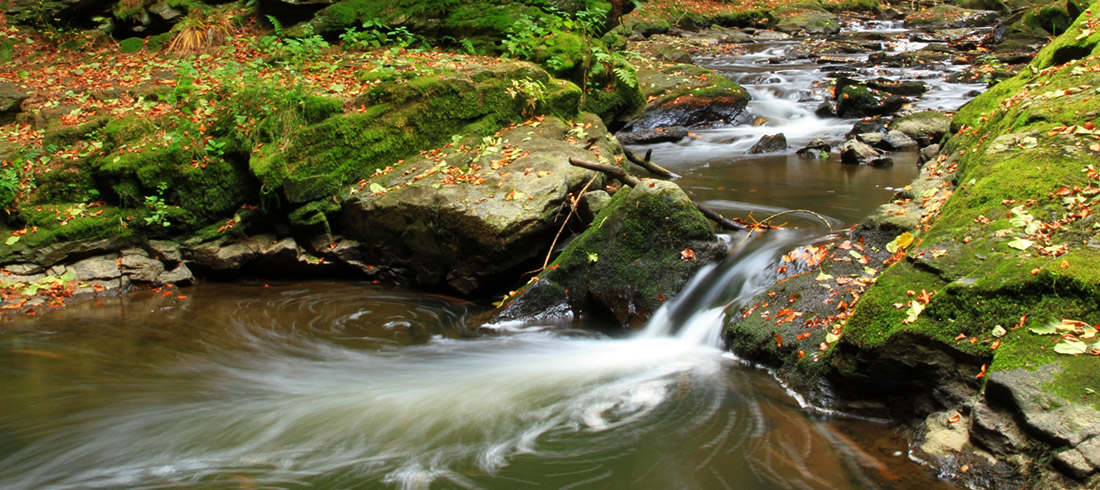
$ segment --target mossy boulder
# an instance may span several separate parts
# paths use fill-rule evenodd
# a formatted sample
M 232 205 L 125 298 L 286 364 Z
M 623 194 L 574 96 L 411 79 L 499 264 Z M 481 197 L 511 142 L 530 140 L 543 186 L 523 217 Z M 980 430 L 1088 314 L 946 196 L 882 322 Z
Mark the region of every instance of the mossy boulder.
M 939 142 L 950 130 L 951 117 L 938 111 L 923 111 L 894 118 L 890 123 L 889 129 L 899 131 L 918 142 L 922 147 Z
M 548 313 L 569 317 L 583 315 L 607 316 L 624 325 L 640 325 L 656 311 L 664 301 L 672 298 L 703 265 L 725 256 L 727 246 L 715 236 L 712 226 L 677 185 L 666 181 L 646 180 L 636 187 L 620 189 L 593 221 L 588 229 L 571 243 L 538 278 L 509 299 L 497 316 L 498 320 L 545 318 Z
M 780 31 L 790 33 L 800 32 L 811 35 L 831 35 L 840 32 L 840 22 L 838 17 L 834 14 L 821 9 L 813 8 L 806 8 L 795 6 L 788 6 L 775 9 L 771 14 L 777 19 L 775 23 L 774 28 Z
M 386 84 L 375 89 L 352 105 L 366 108 L 361 112 L 344 113 L 299 129 L 293 137 L 269 149 L 261 149 L 253 154 L 248 165 L 267 191 L 280 189 L 289 203 L 300 204 L 334 195 L 344 186 L 368 176 L 374 171 L 423 149 L 441 145 L 455 135 L 485 136 L 510 123 L 518 122 L 533 114 L 552 114 L 568 117 L 576 113 L 580 94 L 576 86 L 568 82 L 550 79 L 545 72 L 531 64 L 516 62 L 476 69 L 466 76 L 448 75 L 425 75 L 406 83 Z M 513 82 L 534 84 L 534 92 L 521 96 L 508 95 Z
M 697 127 L 744 124 L 752 121 L 752 116 L 747 107 L 750 96 L 744 88 L 711 70 L 693 65 L 682 64 L 662 65 L 658 64 L 639 70 L 638 77 L 647 101 L 644 113 L 625 127 L 624 133 L 668 127 Z
M 1001 16 L 997 12 L 984 10 L 973 10 L 949 4 L 938 4 L 929 8 L 911 13 L 905 17 L 905 24 L 910 27 L 925 28 L 944 28 L 988 26 L 997 22 Z
M 428 287 L 444 287 L 466 294 L 496 291 L 521 273 L 537 268 L 561 226 L 560 221 L 569 215 L 568 195 L 576 195 L 594 176 L 597 186 L 601 176 L 567 163 L 570 157 L 612 162 L 622 151 L 597 117 L 586 113 L 571 123 L 553 116 L 519 125 L 484 139 L 469 138 L 404 162 L 350 189 L 341 211 L 340 229 L 343 235 L 361 243 L 358 255 L 348 259 L 386 267 L 406 282 Z

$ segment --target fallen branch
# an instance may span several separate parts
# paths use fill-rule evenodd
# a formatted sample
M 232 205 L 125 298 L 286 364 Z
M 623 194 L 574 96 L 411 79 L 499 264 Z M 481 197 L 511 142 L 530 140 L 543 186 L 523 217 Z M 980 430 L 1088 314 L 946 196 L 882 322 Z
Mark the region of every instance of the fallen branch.
M 569 161 L 572 165 L 593 170 L 602 172 L 615 178 L 630 186 L 635 187 L 642 183 L 641 179 L 629 174 L 623 169 L 616 166 L 587 161 L 576 157 L 570 157 Z M 741 223 L 725 217 L 714 211 L 706 207 L 692 201 L 694 205 L 704 216 L 718 224 L 725 229 L 737 231 L 744 231 L 758 229 L 764 229 L 775 228 L 769 225 Z
M 576 214 L 579 202 L 581 201 L 591 185 L 594 183 L 598 175 L 594 175 L 579 192 L 576 196 L 569 195 L 568 200 L 570 210 L 558 231 L 553 240 L 540 270 L 546 270 L 557 243 L 571 217 Z
M 673 178 L 677 176 L 670 171 L 658 165 L 651 160 L 652 149 L 646 151 L 644 157 L 640 156 L 635 150 L 623 147 L 624 153 L 628 160 L 644 168 L 653 175 L 666 178 Z

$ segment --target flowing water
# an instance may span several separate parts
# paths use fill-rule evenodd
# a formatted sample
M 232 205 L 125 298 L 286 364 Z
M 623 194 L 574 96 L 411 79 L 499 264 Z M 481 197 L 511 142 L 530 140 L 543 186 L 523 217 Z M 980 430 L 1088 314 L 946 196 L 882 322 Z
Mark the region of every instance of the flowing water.
M 880 422 L 819 415 L 806 410 L 763 371 L 744 366 L 718 348 L 723 306 L 766 288 L 772 262 L 789 248 L 824 238 L 869 212 L 916 174 L 911 155 L 900 155 L 894 168 L 879 169 L 797 159 L 792 153 L 748 158 L 743 151 L 764 131 L 783 130 L 794 147 L 815 137 L 835 138 L 849 129 L 852 121 L 820 120 L 807 110 L 815 98 L 808 66 L 761 67 L 762 54 L 734 60 L 710 60 L 734 77 L 768 75 L 745 83 L 754 93 L 753 110 L 770 121 L 766 127 L 714 129 L 686 143 L 654 145 L 655 159 L 682 175 L 677 181 L 696 198 L 729 215 L 763 217 L 783 210 L 810 209 L 820 215 L 784 215 L 788 227 L 748 239 L 734 233 L 732 257 L 701 274 L 640 333 L 611 337 L 592 329 L 532 325 L 506 331 L 480 327 L 472 320 L 483 308 L 459 300 L 351 282 L 205 284 L 167 295 L 144 293 L 75 306 L 40 318 L 0 325 L 0 489 L 174 488 L 723 488 L 750 489 L 951 488 L 907 460 L 905 440 Z

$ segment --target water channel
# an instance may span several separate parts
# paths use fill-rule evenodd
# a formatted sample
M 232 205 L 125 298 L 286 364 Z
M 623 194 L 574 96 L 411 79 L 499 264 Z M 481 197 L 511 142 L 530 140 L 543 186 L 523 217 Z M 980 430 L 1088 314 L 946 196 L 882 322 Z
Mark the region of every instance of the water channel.
M 906 441 L 889 424 L 807 411 L 764 371 L 743 365 L 719 348 L 720 306 L 766 288 L 769 264 L 791 247 L 814 242 L 856 222 L 916 176 L 915 154 L 898 154 L 891 168 L 871 168 L 798 158 L 792 151 L 813 138 L 840 139 L 854 121 L 818 119 L 811 110 L 820 100 L 823 65 L 802 60 L 768 64 L 795 43 L 758 44 L 747 56 L 698 60 L 740 81 L 752 91 L 754 113 L 769 120 L 764 126 L 702 130 L 689 142 L 653 144 L 654 159 L 681 175 L 676 181 L 698 200 L 730 216 L 766 216 L 785 209 L 811 209 L 828 219 L 790 215 L 785 228 L 745 240 L 743 234 L 731 235 L 732 257 L 699 277 L 641 333 L 609 335 L 582 323 L 566 327 L 531 324 L 506 329 L 477 325 L 472 318 L 486 307 L 450 298 L 355 282 L 279 282 L 207 283 L 166 296 L 150 292 L 106 298 L 0 328 L 0 489 L 166 488 L 237 489 L 272 488 L 716 488 L 749 489 L 954 488 L 908 459 Z M 745 151 L 761 134 L 784 131 L 793 150 L 765 156 L 746 156 Z M 960 105 L 969 87 L 938 84 L 950 93 L 925 98 L 928 104 Z

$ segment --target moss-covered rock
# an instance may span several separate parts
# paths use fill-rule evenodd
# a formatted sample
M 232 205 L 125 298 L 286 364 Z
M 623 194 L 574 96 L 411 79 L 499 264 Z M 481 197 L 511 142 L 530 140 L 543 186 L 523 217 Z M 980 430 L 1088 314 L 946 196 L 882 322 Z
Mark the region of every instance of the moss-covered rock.
M 667 65 L 653 64 L 638 71 L 638 77 L 647 101 L 644 113 L 625 127 L 624 131 L 635 131 L 674 126 L 695 127 L 714 125 L 733 125 L 747 123 L 753 119 L 746 107 L 751 97 L 744 88 L 713 71 L 693 65 L 681 64 Z
M 622 152 L 595 115 L 585 114 L 572 123 L 550 116 L 540 122 L 532 120 L 483 139 L 471 137 L 398 164 L 351 188 L 341 212 L 340 228 L 343 235 L 361 242 L 359 256 L 344 258 L 391 269 L 406 282 L 428 287 L 447 287 L 466 294 L 491 291 L 502 286 L 501 281 L 537 267 L 560 228 L 570 193 L 577 194 L 595 175 L 567 163 L 572 155 L 588 160 L 612 161 Z
M 621 324 L 639 324 L 649 317 L 664 301 L 673 297 L 704 264 L 719 259 L 726 254 L 725 244 L 714 235 L 712 227 L 678 186 L 670 182 L 647 180 L 634 188 L 620 190 L 592 222 L 591 227 L 573 241 L 537 280 L 519 291 L 518 295 L 508 301 L 497 319 L 542 318 L 549 312 L 570 315 L 587 314 L 612 317 Z
M 830 35 L 838 33 L 840 29 L 839 19 L 835 14 L 816 8 L 804 8 L 796 6 L 789 6 L 776 9 L 771 14 L 776 18 L 775 29 L 789 33 L 800 32 L 812 35 Z

